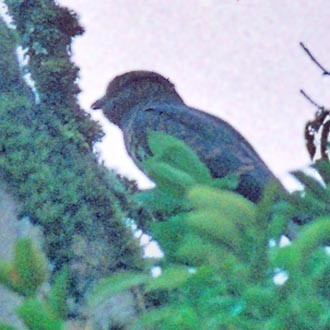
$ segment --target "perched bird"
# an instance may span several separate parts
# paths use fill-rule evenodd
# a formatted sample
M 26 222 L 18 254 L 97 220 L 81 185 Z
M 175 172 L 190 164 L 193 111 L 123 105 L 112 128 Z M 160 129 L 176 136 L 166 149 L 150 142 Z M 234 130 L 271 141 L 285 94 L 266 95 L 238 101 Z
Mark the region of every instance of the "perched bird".
M 257 202 L 260 198 L 266 184 L 272 180 L 278 181 L 253 148 L 237 131 L 226 122 L 216 117 L 186 105 L 176 91 L 174 86 L 169 80 L 154 72 L 144 71 L 132 71 L 116 77 L 109 83 L 105 96 L 97 101 L 92 105 L 92 109 L 103 109 L 105 116 L 122 130 L 127 151 L 137 165 L 143 172 L 143 161 L 152 155 L 148 145 L 147 137 L 149 131 L 162 131 L 183 141 L 193 149 L 209 169 L 214 178 L 221 178 L 230 174 L 237 174 L 239 178 L 239 184 L 236 191 L 253 202 Z

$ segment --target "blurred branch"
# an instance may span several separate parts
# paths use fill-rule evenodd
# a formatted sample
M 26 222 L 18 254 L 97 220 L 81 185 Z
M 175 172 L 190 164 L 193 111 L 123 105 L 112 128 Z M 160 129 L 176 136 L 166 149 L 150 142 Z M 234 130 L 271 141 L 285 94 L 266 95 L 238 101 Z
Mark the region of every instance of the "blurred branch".
M 309 50 L 304 44 L 305 43 L 300 42 L 300 45 L 310 58 L 323 72 L 323 75 L 330 75 L 330 71 L 324 68 L 320 63 L 313 55 Z
M 305 91 L 301 89 L 300 92 L 309 102 L 320 110 L 322 111 L 329 112 L 329 109 L 326 109 L 322 104 L 322 106 L 320 105 L 308 95 Z

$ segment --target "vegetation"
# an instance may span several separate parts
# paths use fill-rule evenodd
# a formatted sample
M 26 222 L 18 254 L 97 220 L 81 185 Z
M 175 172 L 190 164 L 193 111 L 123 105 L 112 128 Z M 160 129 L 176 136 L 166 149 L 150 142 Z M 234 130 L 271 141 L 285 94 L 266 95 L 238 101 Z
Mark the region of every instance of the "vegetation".
M 149 141 L 155 156 L 147 162 L 158 188 L 141 194 L 142 201 L 148 196 L 148 205 L 172 213 L 161 222 L 153 223 L 150 227 L 151 234 L 160 244 L 165 256 L 159 264 L 162 268 L 162 275 L 156 278 L 138 273 L 129 273 L 106 280 L 96 289 L 94 299 L 134 287 L 157 305 L 149 305 L 141 311 L 141 318 L 135 325 L 137 329 L 311 329 L 328 329 L 330 325 L 330 293 L 329 289 L 330 259 L 324 247 L 330 243 L 330 226 L 329 203 L 323 204 L 330 197 L 330 167 L 328 163 L 319 162 L 318 167 L 326 183 L 326 187 L 300 173 L 296 173 L 306 185 L 304 198 L 293 196 L 279 198 L 276 186 L 269 187 L 262 201 L 257 205 L 228 190 L 225 186 L 234 188 L 236 180 L 212 180 L 204 164 L 200 163 L 191 150 L 180 141 L 156 132 Z M 279 247 L 278 243 L 292 216 L 297 213 L 310 216 L 313 212 L 313 221 L 301 229 L 297 239 L 289 246 Z M 276 284 L 276 278 L 281 275 L 285 284 Z M 272 248 L 269 242 L 277 242 Z
M 130 291 L 135 300 L 136 320 L 127 320 L 126 329 L 330 329 L 330 259 L 324 247 L 330 244 L 330 167 L 328 159 L 327 116 L 310 123 L 316 131 L 322 131 L 322 159 L 315 162 L 315 167 L 323 178 L 323 184 L 299 171 L 294 174 L 304 184 L 304 191 L 285 196 L 274 184 L 268 187 L 263 199 L 256 205 L 231 191 L 238 185 L 237 176 L 214 180 L 206 167 L 188 147 L 175 138 L 159 133 L 150 134 L 149 144 L 154 156 L 146 162 L 149 172 L 157 187 L 140 193 L 129 181 L 119 178 L 99 164 L 91 148 L 102 136 L 101 130 L 78 105 L 78 69 L 70 60 L 70 45 L 73 38 L 83 33 L 76 14 L 50 0 L 6 0 L 9 9 L 18 29 L 10 30 L 0 21 L 0 48 L 2 56 L 0 63 L 0 174 L 22 206 L 20 213 L 42 227 L 45 239 L 45 250 L 50 266 L 30 239 L 18 240 L 13 261 L 0 263 L 0 283 L 25 298 L 16 312 L 29 329 L 63 329 L 66 318 L 80 315 L 66 306 L 68 297 L 82 298 L 94 283 L 94 290 L 88 293 L 88 306 L 97 306 L 122 292 Z M 165 256 L 161 260 L 142 261 L 141 250 L 124 218 L 131 217 L 160 244 Z M 297 237 L 289 246 L 279 247 L 281 236 L 291 225 L 291 219 L 299 220 L 302 226 L 297 232 Z M 15 49 L 18 44 L 24 47 L 29 58 L 28 68 L 21 69 L 15 59 Z M 37 94 L 33 94 L 22 79 L 25 69 L 32 73 Z M 160 266 L 163 273 L 157 277 L 150 276 L 150 268 Z M 314 133 L 307 142 L 313 158 L 317 153 L 311 146 L 316 138 Z M 42 287 L 48 280 L 52 288 L 44 294 Z M 9 325 L 0 325 L 0 329 L 14 329 Z
M 138 244 L 132 237 L 131 231 L 123 221 L 125 212 L 121 208 L 126 202 L 124 191 L 125 185 L 122 181 L 99 164 L 95 155 L 91 152 L 93 145 L 102 135 L 100 129 L 78 105 L 77 94 L 79 90 L 77 86 L 78 70 L 70 61 L 70 43 L 72 38 L 83 32 L 74 14 L 66 8 L 60 7 L 52 1 L 7 1 L 8 7 L 17 25 L 17 30 L 10 30 L 0 21 L 1 55 L 2 53 L 0 79 L 1 92 L 0 103 L 0 177 L 7 182 L 12 194 L 22 203 L 21 215 L 29 217 L 32 222 L 42 226 L 45 236 L 47 256 L 55 267 L 55 273 L 68 264 L 72 285 L 71 294 L 82 294 L 87 287 L 87 283 L 121 268 L 136 268 L 141 262 L 141 252 Z M 23 72 L 19 68 L 15 54 L 15 48 L 18 42 L 22 47 L 28 47 L 29 63 L 28 67 L 36 84 L 39 102 L 35 102 L 35 98 L 22 79 Z M 81 251 L 82 245 L 86 251 Z
M 55 278 L 53 286 L 48 292 L 46 297 L 40 298 L 40 288 L 47 278 L 47 264 L 45 259 L 40 250 L 36 248 L 31 240 L 27 238 L 17 241 L 14 258 L 10 263 L 0 262 L 0 283 L 15 291 L 20 295 L 24 296 L 25 298 L 18 308 L 17 313 L 28 329 L 52 330 L 63 329 L 64 321 L 67 315 L 66 304 L 68 271 L 63 271 Z M 16 329 L 8 325 L 0 323 L 0 329 Z

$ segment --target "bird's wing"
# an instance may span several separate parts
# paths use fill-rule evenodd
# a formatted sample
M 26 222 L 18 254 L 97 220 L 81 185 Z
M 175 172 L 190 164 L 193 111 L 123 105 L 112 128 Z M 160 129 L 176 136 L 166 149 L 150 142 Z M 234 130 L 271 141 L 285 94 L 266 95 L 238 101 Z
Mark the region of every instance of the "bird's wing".
M 213 176 L 218 177 L 222 177 L 228 174 L 236 173 L 240 175 L 246 173 L 252 173 L 256 172 L 262 178 L 272 174 L 253 148 L 236 130 L 223 120 L 195 109 L 183 105 L 171 104 L 157 104 L 134 112 L 134 114 L 130 119 L 126 128 L 125 140 L 127 148 L 132 157 L 138 162 L 144 158 L 136 159 L 138 156 L 137 148 L 143 149 L 139 152 L 146 152 L 147 148 L 147 134 L 151 131 L 163 131 L 180 139 L 186 143 L 197 153 L 199 157 L 209 168 Z

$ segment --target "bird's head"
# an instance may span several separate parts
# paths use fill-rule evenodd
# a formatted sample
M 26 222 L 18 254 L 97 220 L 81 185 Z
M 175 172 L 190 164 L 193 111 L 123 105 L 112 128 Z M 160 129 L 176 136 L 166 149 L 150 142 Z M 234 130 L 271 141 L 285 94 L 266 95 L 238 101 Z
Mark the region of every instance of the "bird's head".
M 154 103 L 163 101 L 170 102 L 183 102 L 181 98 L 176 91 L 174 85 L 167 79 L 157 73 L 149 71 L 132 71 L 115 77 L 110 83 L 107 88 L 105 96 L 98 100 L 92 104 L 92 109 L 103 109 L 106 116 L 110 121 L 119 126 L 121 126 L 121 122 L 124 117 L 132 111 L 136 111 Z

